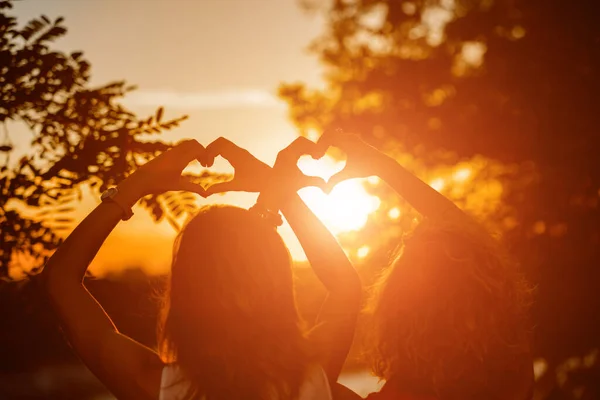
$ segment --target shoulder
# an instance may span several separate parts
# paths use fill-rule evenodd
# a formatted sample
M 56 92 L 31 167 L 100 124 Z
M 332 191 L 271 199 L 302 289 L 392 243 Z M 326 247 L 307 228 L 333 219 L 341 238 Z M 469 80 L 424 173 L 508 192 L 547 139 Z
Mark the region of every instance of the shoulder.
M 336 400 L 361 400 L 362 398 L 356 393 L 347 387 L 341 384 L 336 382 L 332 387 L 332 397 Z M 370 399 L 372 397 L 367 397 Z
M 331 400 L 332 398 L 328 379 L 323 368 L 319 365 L 316 364 L 309 367 L 304 383 L 300 389 L 299 400 L 319 399 L 326 400 Z
M 185 378 L 179 366 L 175 364 L 168 364 L 163 367 L 162 371 L 159 400 L 167 400 L 183 399 L 190 389 L 190 384 Z

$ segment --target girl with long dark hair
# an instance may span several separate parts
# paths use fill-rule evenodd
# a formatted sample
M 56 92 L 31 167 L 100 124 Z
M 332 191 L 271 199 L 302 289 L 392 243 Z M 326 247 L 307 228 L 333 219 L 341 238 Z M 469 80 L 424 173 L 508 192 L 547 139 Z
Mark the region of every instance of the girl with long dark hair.
M 52 304 L 74 349 L 91 371 L 120 399 L 285 400 L 331 399 L 330 388 L 336 381 L 352 342 L 361 289 L 359 278 L 337 241 L 295 193 L 298 189 L 318 182 L 301 174 L 296 165 L 298 158 L 306 153 L 316 156 L 314 143 L 302 137 L 280 152 L 272 169 L 226 139 L 220 138 L 205 148 L 194 140 L 184 142 L 147 163 L 113 189 L 103 195 L 103 201 L 69 236 L 48 262 L 42 274 Z M 226 191 L 261 192 L 257 204 L 249 210 L 230 206 L 205 206 L 183 228 L 176 239 L 166 299 L 159 325 L 159 345 L 153 350 L 120 333 L 108 316 L 83 285 L 85 271 L 106 238 L 119 222 L 131 216 L 131 207 L 145 195 L 181 190 L 196 192 L 203 196 Z M 281 221 L 280 209 L 296 234 L 314 271 L 329 292 L 314 327 L 309 330 L 304 329 L 295 306 L 290 254 L 276 230 Z M 190 162 L 198 159 L 203 166 L 211 166 L 217 155 L 227 159 L 235 169 L 234 180 L 205 189 L 181 177 L 182 171 Z

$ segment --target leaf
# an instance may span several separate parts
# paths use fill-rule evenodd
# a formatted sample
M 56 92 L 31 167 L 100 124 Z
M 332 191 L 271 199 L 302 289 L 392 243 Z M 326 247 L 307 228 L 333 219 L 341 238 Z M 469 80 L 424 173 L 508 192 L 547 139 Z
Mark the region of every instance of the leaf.
M 73 207 L 61 207 L 56 210 L 57 213 L 62 213 L 71 212 L 75 210 L 75 208 Z
M 45 209 L 47 210 L 43 210 L 37 213 L 36 216 L 37 218 L 41 218 L 51 213 L 52 211 L 53 210 Z
M 166 216 L 167 220 L 172 227 L 178 232 L 179 232 L 181 228 L 180 227 L 176 220 L 171 217 L 172 216 Z
M 179 205 L 176 205 L 172 207 L 171 211 L 175 218 L 180 218 L 183 214 L 185 210 Z
M 37 19 L 33 19 L 28 22 L 26 26 L 22 29 L 20 33 L 23 38 L 27 41 L 28 40 L 38 33 L 39 33 L 42 28 L 46 25 L 41 21 Z
M 160 123 L 161 120 L 163 115 L 163 111 L 164 111 L 163 107 L 159 107 L 161 108 L 158 108 L 155 119 L 157 123 Z
M 53 221 L 59 223 L 69 223 L 73 222 L 73 219 L 71 218 L 54 218 Z

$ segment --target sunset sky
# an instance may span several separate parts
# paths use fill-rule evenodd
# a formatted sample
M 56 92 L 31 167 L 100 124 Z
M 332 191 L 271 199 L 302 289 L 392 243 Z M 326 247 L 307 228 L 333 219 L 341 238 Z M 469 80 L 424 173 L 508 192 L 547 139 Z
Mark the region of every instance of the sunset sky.
M 322 71 L 316 58 L 306 51 L 307 44 L 323 30 L 323 21 L 317 16 L 304 13 L 295 0 L 85 0 L 29 0 L 17 3 L 13 11 L 22 23 L 43 13 L 52 19 L 62 15 L 70 32 L 56 44 L 65 51 L 82 50 L 92 65 L 92 85 L 123 79 L 138 86 L 138 90 L 125 98 L 123 103 L 142 116 L 152 114 L 158 106 L 165 106 L 166 118 L 187 114 L 191 118 L 165 138 L 171 139 L 195 138 L 205 145 L 221 135 L 228 138 L 271 165 L 277 153 L 296 137 L 297 132 L 287 118 L 286 106 L 275 95 L 279 82 L 303 81 L 313 87 L 323 85 L 320 76 Z M 151 271 L 163 271 L 169 264 L 174 230 L 166 223 L 154 225 L 144 210 L 137 210 L 133 219 L 119 225 L 100 252 L 93 266 L 94 270 L 113 270 L 129 266 L 139 266 Z M 249 207 L 257 196 L 248 194 L 230 194 L 211 198 L 210 202 L 228 203 Z M 302 259 L 303 254 L 289 227 L 285 226 L 280 229 L 295 258 Z M 88 195 L 78 207 L 77 220 L 81 219 L 96 205 L 97 199 Z M 346 209 L 350 213 L 378 206 L 375 200 L 364 197 L 361 204 Z M 341 199 L 360 192 L 360 185 L 356 182 L 337 194 Z M 25 132 L 17 132 L 19 137 L 13 136 L 21 150 L 26 150 L 30 136 Z M 322 194 L 311 192 L 307 197 L 320 205 L 322 214 L 333 207 L 322 204 Z M 214 167 L 221 171 L 232 171 L 227 163 L 221 160 Z M 338 223 L 344 223 L 344 214 L 336 217 Z

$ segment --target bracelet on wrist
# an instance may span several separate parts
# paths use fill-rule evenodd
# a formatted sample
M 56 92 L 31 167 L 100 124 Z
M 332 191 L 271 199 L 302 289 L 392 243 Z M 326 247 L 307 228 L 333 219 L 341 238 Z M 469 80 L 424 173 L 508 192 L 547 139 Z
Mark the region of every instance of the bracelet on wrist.
M 278 211 L 279 210 L 274 210 L 269 208 L 263 203 L 259 199 L 256 204 L 248 210 L 257 214 L 264 220 L 275 228 L 282 225 L 283 221 L 282 217 Z
M 125 201 L 121 198 L 120 193 L 117 187 L 112 187 L 105 191 L 101 196 L 101 202 L 111 202 L 119 206 L 123 213 L 122 220 L 125 221 L 129 220 L 133 216 L 133 212 L 130 205 Z

